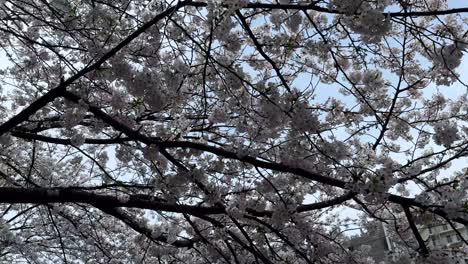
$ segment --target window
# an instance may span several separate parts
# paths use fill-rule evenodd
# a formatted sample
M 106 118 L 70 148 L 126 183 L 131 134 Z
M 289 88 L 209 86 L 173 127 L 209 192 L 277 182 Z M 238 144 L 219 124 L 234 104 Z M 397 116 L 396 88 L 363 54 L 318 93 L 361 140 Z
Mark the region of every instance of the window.
M 452 243 L 453 241 L 452 236 L 451 235 L 447 235 L 446 238 L 448 243 Z
M 432 230 L 430 226 L 428 229 L 429 229 L 429 234 L 432 234 Z
M 431 237 L 432 244 L 435 246 L 437 246 L 437 240 L 433 237 Z
M 448 225 L 446 224 L 443 225 L 443 230 L 446 231 L 444 230 L 448 230 Z

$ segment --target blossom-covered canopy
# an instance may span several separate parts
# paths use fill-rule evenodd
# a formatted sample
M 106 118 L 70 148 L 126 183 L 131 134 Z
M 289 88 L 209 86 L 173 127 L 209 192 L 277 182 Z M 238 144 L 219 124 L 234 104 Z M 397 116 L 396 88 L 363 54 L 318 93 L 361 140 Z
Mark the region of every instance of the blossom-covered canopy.
M 0 85 L 0 263 L 373 263 L 366 250 L 349 251 L 346 245 L 346 229 L 372 220 L 388 224 L 387 233 L 400 253 L 388 258 L 387 263 L 409 261 L 420 263 L 452 263 L 438 253 L 430 250 L 417 225 L 439 222 L 468 224 L 467 169 L 468 140 L 467 65 L 465 56 L 468 38 L 468 4 L 463 1 L 424 0 L 255 0 L 178 0 L 1 0 L 0 5 Z M 344 217 L 341 211 L 361 212 L 360 217 Z

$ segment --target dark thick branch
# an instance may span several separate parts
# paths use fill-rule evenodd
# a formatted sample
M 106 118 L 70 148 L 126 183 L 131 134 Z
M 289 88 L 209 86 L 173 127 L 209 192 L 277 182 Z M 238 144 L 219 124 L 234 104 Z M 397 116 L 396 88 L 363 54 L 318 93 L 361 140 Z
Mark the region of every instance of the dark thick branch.
M 66 83 L 62 83 L 57 87 L 51 90 L 35 101 L 28 106 L 19 113 L 11 118 L 0 126 L 0 136 L 6 133 L 19 124 L 25 121 L 32 115 L 43 107 L 57 98 L 61 96 L 62 91 L 64 90 L 66 86 L 72 82 L 68 82 Z
M 28 140 L 36 140 L 55 144 L 66 145 L 71 145 L 72 143 L 70 139 L 67 139 L 51 137 L 33 133 L 18 131 L 12 131 L 11 134 L 14 137 L 16 137 Z M 111 144 L 115 144 L 127 142 L 132 141 L 132 139 L 128 138 L 118 138 L 99 139 L 97 138 L 87 139 L 86 138 L 84 143 L 89 144 L 104 144 L 102 145 Z
M 103 118 L 105 122 L 109 121 L 114 128 L 128 135 L 130 138 L 115 139 L 121 141 L 138 140 L 147 144 L 156 144 L 160 149 L 181 148 L 189 148 L 209 152 L 222 157 L 241 161 L 259 167 L 266 169 L 294 174 L 318 182 L 344 189 L 347 189 L 347 182 L 315 173 L 299 168 L 292 167 L 279 163 L 270 162 L 264 161 L 252 156 L 239 156 L 237 153 L 220 148 L 195 142 L 185 141 L 162 141 L 158 138 L 144 136 L 120 123 L 111 117 L 95 107 L 90 107 L 91 112 L 96 113 Z M 447 217 L 447 213 L 442 209 L 432 206 L 421 204 L 413 199 L 391 194 L 388 198 L 389 201 L 404 206 L 414 206 L 429 211 L 442 217 Z M 69 139 L 59 139 L 36 135 L 34 139 L 42 140 L 48 142 L 60 144 L 69 144 Z M 320 207 L 323 205 L 314 204 L 310 205 L 303 205 L 297 208 L 298 212 L 314 210 L 314 207 Z M 454 221 L 464 224 L 468 224 L 468 220 L 464 218 L 455 218 Z M 257 212 L 257 214 L 252 211 L 251 214 L 257 216 L 268 216 L 269 212 Z M 345 201 L 352 198 L 351 193 L 344 196 L 336 198 L 337 200 L 342 199 Z M 21 138 L 22 136 L 31 136 L 31 134 L 15 134 Z M 100 139 L 94 139 L 87 142 L 96 141 L 100 141 Z M 77 100 L 77 97 L 73 96 L 73 99 Z M 330 204 L 335 203 L 330 200 Z
M 274 10 L 272 9 L 289 10 L 304 10 L 302 11 L 312 10 L 323 13 L 334 14 L 345 14 L 337 10 L 327 8 L 319 6 L 315 3 L 307 4 L 290 4 L 254 3 L 250 3 L 245 6 L 241 8 L 246 9 L 267 9 Z M 465 8 L 456 8 L 444 10 L 420 11 L 398 12 L 385 12 L 381 13 L 385 16 L 396 17 L 419 17 L 430 16 L 445 15 L 463 13 L 468 13 L 468 8 L 464 7 Z M 202 7 L 207 6 L 207 3 L 203 2 L 194 2 L 190 3 L 191 6 Z M 360 15 L 357 13 L 353 15 Z
M 346 201 L 349 200 L 356 195 L 356 193 L 350 192 L 347 193 L 341 196 L 328 200 L 310 204 L 301 205 L 297 206 L 295 211 L 298 213 L 306 212 L 316 210 L 323 209 L 329 207 L 330 207 L 341 204 Z M 266 210 L 262 211 L 254 210 L 250 208 L 247 208 L 246 211 L 249 214 L 253 216 L 260 217 L 270 217 L 273 215 L 273 211 Z
M 321 175 L 317 173 L 311 172 L 301 168 L 293 167 L 279 163 L 264 161 L 252 156 L 240 156 L 235 152 L 230 151 L 220 148 L 212 146 L 194 142 L 184 141 L 157 141 L 153 143 L 162 148 L 189 148 L 204 151 L 227 158 L 241 161 L 252 165 L 258 167 L 280 172 L 290 173 L 301 176 L 308 179 L 329 185 L 345 189 L 347 182 L 337 179 Z
M 147 199 L 143 199 L 141 195 L 130 195 L 123 199 L 116 196 L 95 193 L 64 188 L 22 188 L 2 187 L 0 190 L 0 203 L 9 203 L 13 204 L 26 203 L 38 204 L 49 203 L 83 203 L 91 205 L 102 210 L 106 210 L 110 208 L 115 208 L 124 207 L 145 209 L 178 213 L 185 213 L 196 216 L 214 214 L 219 214 L 224 213 L 224 209 L 219 207 L 210 207 L 187 205 L 174 204 L 160 201 L 153 199 L 149 195 Z
M 12 204 L 27 203 L 37 204 L 50 203 L 83 203 L 91 205 L 111 215 L 113 215 L 127 223 L 122 215 L 115 209 L 122 208 L 136 208 L 187 214 L 196 216 L 218 214 L 226 214 L 225 208 L 218 206 L 200 206 L 176 204 L 166 202 L 149 195 L 143 195 L 139 194 L 131 195 L 124 199 L 119 198 L 115 196 L 68 188 L 28 188 L 6 187 L 0 187 L 0 203 L 8 203 Z M 300 205 L 296 208 L 296 212 L 299 213 L 327 208 L 341 203 L 352 198 L 355 194 L 350 192 L 342 196 L 325 201 L 304 205 Z M 247 208 L 245 213 L 258 217 L 271 217 L 274 212 L 268 210 L 260 211 L 249 208 Z
M 105 213 L 110 215 L 120 220 L 137 232 L 145 236 L 149 239 L 154 242 L 159 242 L 168 243 L 168 238 L 164 235 L 160 235 L 156 237 L 153 235 L 153 231 L 143 224 L 135 220 L 132 216 L 128 215 L 119 208 L 98 208 Z M 171 243 L 172 246 L 179 247 L 187 247 L 189 248 L 194 246 L 192 245 L 200 239 L 193 238 L 195 239 L 183 239 L 177 240 Z
M 404 211 L 408 221 L 410 227 L 419 245 L 419 250 L 423 256 L 428 256 L 429 254 L 428 248 L 426 247 L 425 243 L 420 234 L 414 221 L 411 213 L 409 207 L 405 206 L 403 206 Z

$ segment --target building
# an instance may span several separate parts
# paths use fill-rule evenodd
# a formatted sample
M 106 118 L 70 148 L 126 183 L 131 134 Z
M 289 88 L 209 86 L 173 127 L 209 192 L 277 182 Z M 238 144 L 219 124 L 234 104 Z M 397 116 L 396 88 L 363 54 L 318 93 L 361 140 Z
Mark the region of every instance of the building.
M 430 250 L 437 251 L 445 256 L 452 258 L 451 262 L 446 264 L 468 264 L 468 247 L 463 240 L 468 241 L 468 227 L 461 224 L 455 223 L 453 225 L 455 229 L 448 224 L 434 222 L 429 225 L 419 225 L 418 228 L 421 236 Z M 390 238 L 385 224 L 380 223 L 371 230 L 356 237 L 352 238 L 345 244 L 349 251 L 358 250 L 363 246 L 370 246 L 369 256 L 373 258 L 376 263 L 393 259 L 393 262 L 401 257 L 403 252 Z
M 419 230 L 421 234 L 421 236 L 425 241 L 427 246 L 431 249 L 438 249 L 443 250 L 452 257 L 461 263 L 468 264 L 468 256 L 466 250 L 466 246 L 467 246 L 463 240 L 468 241 L 468 227 L 461 224 L 455 223 L 453 224 L 455 229 L 446 223 L 435 223 L 430 225 L 424 226 L 419 226 Z
M 360 235 L 352 238 L 345 244 L 348 250 L 352 251 L 360 249 L 363 246 L 370 246 L 369 256 L 373 258 L 377 264 L 378 263 L 385 260 L 387 256 L 387 254 L 393 250 L 393 244 L 389 239 L 385 225 L 382 223 L 380 223 L 371 230 L 366 233 Z

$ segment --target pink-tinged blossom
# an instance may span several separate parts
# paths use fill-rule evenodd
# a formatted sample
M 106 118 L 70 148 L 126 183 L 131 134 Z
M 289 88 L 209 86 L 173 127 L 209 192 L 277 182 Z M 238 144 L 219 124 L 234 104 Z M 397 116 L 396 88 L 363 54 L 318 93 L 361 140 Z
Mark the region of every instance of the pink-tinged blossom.
M 302 103 L 300 103 L 297 108 L 291 121 L 291 123 L 292 127 L 302 132 L 306 132 L 315 133 L 319 130 L 320 126 L 320 123 L 317 117 L 313 112 L 306 104 Z
M 356 33 L 360 34 L 363 40 L 364 41 L 370 43 L 379 42 L 384 35 L 388 33 L 391 29 L 391 24 L 388 17 L 385 17 L 380 10 L 370 10 L 366 12 L 358 15 L 358 19 L 352 19 L 348 17 L 345 17 L 345 20 L 348 26 Z
M 466 46 L 466 43 L 462 43 L 454 42 L 456 43 L 441 46 L 436 48 L 429 56 L 433 62 L 434 68 L 432 72 L 432 77 L 438 85 L 451 85 L 456 81 L 458 77 L 455 72 L 458 67 L 460 66 Z
M 85 143 L 85 135 L 82 135 L 84 134 L 78 132 L 74 132 L 73 136 L 70 138 L 70 142 L 74 145 L 76 146 L 80 146 Z
M 461 43 L 454 43 L 456 44 L 445 45 L 435 50 L 434 59 L 434 65 L 439 68 L 445 68 L 448 70 L 453 70 L 458 67 L 461 63 L 461 61 L 466 45 Z
M 287 26 L 292 30 L 290 31 L 296 32 L 298 31 L 302 23 L 303 19 L 300 13 L 301 12 L 295 12 L 294 14 L 289 17 L 286 23 L 287 23 Z
M 434 130 L 434 133 L 433 138 L 435 143 L 439 145 L 443 145 L 443 146 L 448 148 L 449 147 L 456 141 L 460 139 L 461 139 L 459 131 L 457 126 L 455 123 L 445 122 L 441 122 L 443 123 L 438 123 L 433 126 Z

